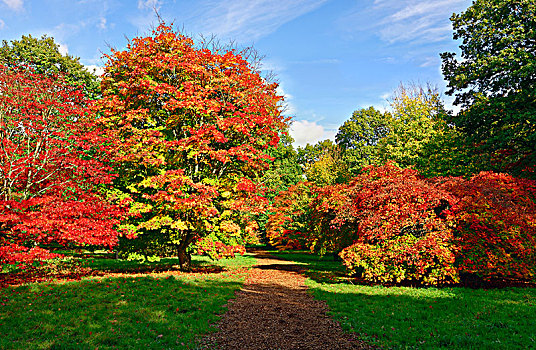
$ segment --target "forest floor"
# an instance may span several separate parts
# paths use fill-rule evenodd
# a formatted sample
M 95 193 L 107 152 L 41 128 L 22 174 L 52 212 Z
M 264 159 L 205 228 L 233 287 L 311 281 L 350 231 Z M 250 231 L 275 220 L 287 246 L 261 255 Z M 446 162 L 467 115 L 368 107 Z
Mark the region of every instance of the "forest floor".
M 344 333 L 340 325 L 327 314 L 328 308 L 326 303 L 315 299 L 307 290 L 305 283 L 306 278 L 301 274 L 303 267 L 293 262 L 271 256 L 266 252 L 261 250 L 256 252 L 257 265 L 251 269 L 241 290 L 236 293 L 236 298 L 228 302 L 228 310 L 216 325 L 218 331 L 202 339 L 203 346 L 208 349 L 330 349 L 371 349 L 372 347 L 361 341 L 354 335 Z

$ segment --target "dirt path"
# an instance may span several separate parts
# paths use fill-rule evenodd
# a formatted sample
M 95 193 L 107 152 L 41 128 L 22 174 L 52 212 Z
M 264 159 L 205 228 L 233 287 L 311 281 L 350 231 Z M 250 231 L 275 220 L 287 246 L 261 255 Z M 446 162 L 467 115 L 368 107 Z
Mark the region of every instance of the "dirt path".
M 339 324 L 326 315 L 327 307 L 325 303 L 314 299 L 307 291 L 305 284 L 305 278 L 299 274 L 300 267 L 291 262 L 271 257 L 264 252 L 257 252 L 257 265 L 251 270 L 243 287 L 236 295 L 236 299 L 229 302 L 227 312 L 216 326 L 220 330 L 205 338 L 202 342 L 207 349 L 317 349 L 371 349 L 367 345 L 343 333 Z

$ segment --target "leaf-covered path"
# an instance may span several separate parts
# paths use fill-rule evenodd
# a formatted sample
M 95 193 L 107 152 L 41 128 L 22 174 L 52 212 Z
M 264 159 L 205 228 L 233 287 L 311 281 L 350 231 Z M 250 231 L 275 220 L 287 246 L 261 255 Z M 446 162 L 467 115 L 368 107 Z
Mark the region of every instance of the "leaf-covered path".
M 211 349 L 367 349 L 371 347 L 343 332 L 339 324 L 331 319 L 326 313 L 328 308 L 324 302 L 316 300 L 308 293 L 305 284 L 305 277 L 299 274 L 300 266 L 288 261 L 278 259 L 270 256 L 264 252 L 258 252 L 256 256 L 258 263 L 249 273 L 243 287 L 229 303 L 227 312 L 217 325 L 218 331 L 203 340 L 204 347 Z

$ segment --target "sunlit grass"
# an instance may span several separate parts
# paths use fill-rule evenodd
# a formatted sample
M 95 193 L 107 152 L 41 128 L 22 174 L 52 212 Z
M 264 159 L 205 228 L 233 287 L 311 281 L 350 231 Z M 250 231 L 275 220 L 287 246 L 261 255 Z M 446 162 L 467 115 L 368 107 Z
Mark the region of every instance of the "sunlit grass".
M 486 289 L 452 288 L 418 288 L 353 285 L 340 276 L 341 264 L 330 257 L 319 258 L 313 255 L 289 253 L 274 253 L 281 257 L 307 264 L 311 278 L 307 279 L 307 284 L 316 298 L 326 301 L 331 309 L 331 313 L 341 324 L 346 331 L 358 333 L 366 342 L 390 349 L 527 349 L 536 348 L 536 289 L 524 288 Z
M 247 272 L 241 267 L 248 267 L 254 264 L 255 259 L 250 256 L 216 262 L 227 270 L 212 274 L 162 273 L 131 276 L 123 274 L 119 277 L 87 278 L 80 281 L 57 283 L 38 283 L 15 287 L 10 287 L 0 290 L 0 349 L 6 349 L 136 349 L 181 349 L 194 348 L 201 335 L 211 331 L 211 326 L 225 310 L 224 305 L 241 285 Z M 197 259 L 197 263 L 211 263 L 204 259 Z

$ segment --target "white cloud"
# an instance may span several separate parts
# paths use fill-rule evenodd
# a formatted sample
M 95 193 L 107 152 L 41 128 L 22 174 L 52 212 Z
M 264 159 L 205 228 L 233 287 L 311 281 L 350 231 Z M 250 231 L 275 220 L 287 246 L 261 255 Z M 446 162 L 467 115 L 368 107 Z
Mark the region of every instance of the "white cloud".
M 424 58 L 422 63 L 419 65 L 420 67 L 437 66 L 440 61 L 439 55 L 435 56 L 431 56 L 427 57 Z
M 93 73 L 98 76 L 102 76 L 104 73 L 104 67 L 99 66 L 95 65 L 84 65 L 87 70 L 92 73 Z
M 59 48 L 58 48 L 60 53 L 63 55 L 67 55 L 68 53 L 68 46 L 67 44 L 59 43 Z
M 409 42 L 424 43 L 437 42 L 451 38 L 452 32 L 451 24 L 449 19 L 452 14 L 464 10 L 471 4 L 471 0 L 375 0 L 372 6 L 351 15 L 343 20 L 347 27 L 365 31 L 375 32 L 384 41 L 390 43 Z
M 229 37 L 240 42 L 249 42 L 254 41 L 275 31 L 282 25 L 292 20 L 318 8 L 328 0 L 289 0 L 285 1 L 275 0 L 246 0 L 218 1 L 210 0 L 205 3 L 204 12 L 199 14 L 199 18 L 196 18 L 196 22 L 200 25 L 202 32 L 215 34 L 221 37 Z
M 302 147 L 309 143 L 310 144 L 314 144 L 318 142 L 327 139 L 335 140 L 334 139 L 337 131 L 333 129 L 328 129 L 322 125 L 318 124 L 317 122 L 313 122 L 305 120 L 294 120 L 290 127 L 290 134 L 294 140 L 294 146 L 300 146 Z
M 452 34 L 452 30 L 449 18 L 458 6 L 464 3 L 468 3 L 468 0 L 386 0 L 379 4 L 379 10 L 386 10 L 395 9 L 394 13 L 387 15 L 381 23 L 380 35 L 382 39 L 391 43 L 402 41 L 424 41 L 428 42 L 441 41 L 449 38 Z
M 137 6 L 140 11 L 140 13 L 135 16 L 130 18 L 129 21 L 135 26 L 136 26 L 141 33 L 146 33 L 153 26 L 158 23 L 158 18 L 157 13 L 161 13 L 160 12 L 162 5 L 162 0 L 138 0 Z
M 104 30 L 105 29 L 107 29 L 107 19 L 104 17 L 100 17 L 99 22 L 97 25 L 97 27 Z
M 4 27 L 5 29 L 5 23 L 1 18 L 0 21 L 0 29 L 1 31 Z
M 142 9 L 140 10 L 146 9 L 150 10 L 157 9 L 157 10 L 161 7 L 160 0 L 138 0 L 138 9 Z
M 12 10 L 17 11 L 19 11 L 23 9 L 23 0 L 2 0 L 2 1 L 6 6 Z

